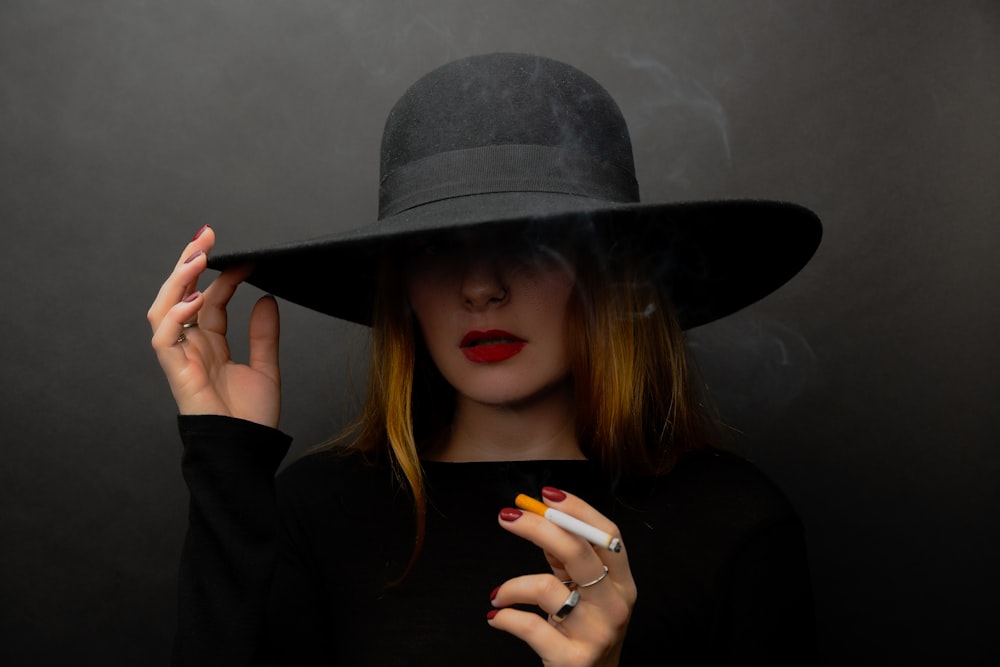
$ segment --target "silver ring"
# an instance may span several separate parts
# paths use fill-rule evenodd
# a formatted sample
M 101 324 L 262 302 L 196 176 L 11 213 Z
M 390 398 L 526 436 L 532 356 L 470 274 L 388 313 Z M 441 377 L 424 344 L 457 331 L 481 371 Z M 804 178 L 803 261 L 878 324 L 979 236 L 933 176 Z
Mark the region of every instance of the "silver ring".
M 578 591 L 572 590 L 566 600 L 557 612 L 553 613 L 551 616 L 555 622 L 560 623 L 564 621 L 566 617 L 570 614 L 577 605 L 581 596 Z
M 182 324 L 182 329 L 185 330 L 199 326 L 197 321 L 192 321 L 190 322 L 186 322 Z M 175 342 L 176 344 L 180 344 L 186 341 L 186 334 L 183 330 L 178 337 Z
M 585 583 L 581 583 L 575 584 L 579 588 L 586 588 L 597 584 L 604 580 L 608 576 L 609 570 L 607 566 L 604 566 L 602 574 L 597 578 L 589 582 Z

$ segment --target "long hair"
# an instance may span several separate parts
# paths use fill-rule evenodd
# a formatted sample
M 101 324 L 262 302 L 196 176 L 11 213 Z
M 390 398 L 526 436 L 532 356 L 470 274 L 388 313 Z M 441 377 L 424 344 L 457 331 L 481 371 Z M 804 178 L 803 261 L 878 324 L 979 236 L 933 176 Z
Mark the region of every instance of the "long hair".
M 706 405 L 707 396 L 698 381 L 699 374 L 688 356 L 683 335 L 669 296 L 669 286 L 656 278 L 660 266 L 641 249 L 641 240 L 594 238 L 597 247 L 577 253 L 577 296 L 569 305 L 571 369 L 577 410 L 576 433 L 579 445 L 587 458 L 598 462 L 607 474 L 660 475 L 669 471 L 681 455 L 712 443 L 714 438 Z M 602 248 L 614 248 L 612 254 Z
M 599 463 L 611 479 L 621 474 L 656 475 L 669 471 L 680 455 L 710 443 L 709 422 L 686 354 L 683 337 L 665 287 L 655 278 L 653 266 L 613 259 L 603 252 L 604 240 L 592 234 L 584 234 L 585 241 L 560 239 L 558 252 L 567 252 L 576 267 L 576 281 L 567 311 L 572 380 L 576 399 L 576 435 L 584 456 Z M 407 300 L 405 281 L 405 257 L 390 249 L 382 259 L 373 323 L 365 404 L 356 420 L 328 446 L 362 453 L 370 460 L 388 462 L 398 479 L 408 487 L 412 496 L 415 524 L 415 546 L 404 572 L 391 586 L 404 580 L 413 568 L 422 548 L 426 524 L 426 490 L 420 458 L 445 435 L 454 414 L 454 389 L 444 380 L 431 360 Z

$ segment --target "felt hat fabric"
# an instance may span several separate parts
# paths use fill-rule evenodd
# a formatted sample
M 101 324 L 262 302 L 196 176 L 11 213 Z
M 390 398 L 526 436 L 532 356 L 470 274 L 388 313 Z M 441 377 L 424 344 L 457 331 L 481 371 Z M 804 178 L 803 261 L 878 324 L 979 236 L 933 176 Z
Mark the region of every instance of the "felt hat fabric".
M 616 239 L 628 239 L 629 252 L 643 252 L 656 268 L 655 279 L 665 281 L 683 328 L 690 328 L 723 317 L 762 298 L 792 278 L 813 256 L 821 237 L 821 221 L 808 209 L 783 201 L 735 200 L 640 203 L 628 130 L 618 106 L 603 87 L 582 71 L 558 61 L 533 55 L 498 53 L 460 59 L 434 70 L 411 86 L 392 109 L 385 124 L 381 150 L 378 219 L 350 230 L 273 247 L 220 254 L 210 259 L 209 266 L 217 270 L 251 261 L 255 269 L 247 282 L 287 300 L 345 320 L 369 325 L 378 277 L 380 253 L 391 244 L 420 235 L 463 229 L 487 229 L 530 238 L 556 234 L 595 232 L 613 253 Z

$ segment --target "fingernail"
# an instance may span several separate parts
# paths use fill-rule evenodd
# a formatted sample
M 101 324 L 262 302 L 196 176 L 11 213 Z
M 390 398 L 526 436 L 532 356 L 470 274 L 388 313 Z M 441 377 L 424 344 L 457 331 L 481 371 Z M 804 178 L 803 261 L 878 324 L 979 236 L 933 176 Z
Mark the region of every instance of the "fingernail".
M 490 610 L 487 614 L 487 620 L 491 620 L 498 614 L 500 610 L 496 609 L 492 609 L 494 610 Z
M 491 592 L 489 597 L 490 601 L 494 601 L 496 597 L 500 586 L 496 586 Z
M 192 239 L 192 241 L 196 240 L 209 228 L 209 224 L 204 224 L 196 233 Z
M 183 298 L 183 302 L 188 303 L 192 302 L 198 298 L 202 293 L 199 291 L 195 291 L 188 295 Z
M 544 498 L 556 502 L 564 501 L 567 497 L 566 493 L 556 488 L 547 486 L 542 488 L 541 492 Z
M 200 249 L 195 252 L 191 254 L 188 258 L 184 260 L 184 264 L 190 263 L 196 259 L 204 254 L 204 250 Z
M 523 514 L 521 510 L 513 508 L 506 508 L 500 511 L 500 518 L 505 521 L 512 522 L 520 518 Z

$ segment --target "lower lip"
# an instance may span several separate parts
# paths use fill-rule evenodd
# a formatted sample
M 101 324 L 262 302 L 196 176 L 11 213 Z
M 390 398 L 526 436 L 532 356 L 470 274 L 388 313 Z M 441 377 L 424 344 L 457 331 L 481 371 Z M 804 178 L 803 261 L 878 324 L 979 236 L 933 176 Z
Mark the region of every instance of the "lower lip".
M 466 358 L 475 363 L 493 363 L 503 361 L 516 355 L 524 348 L 525 342 L 506 342 L 504 343 L 491 343 L 461 348 Z

